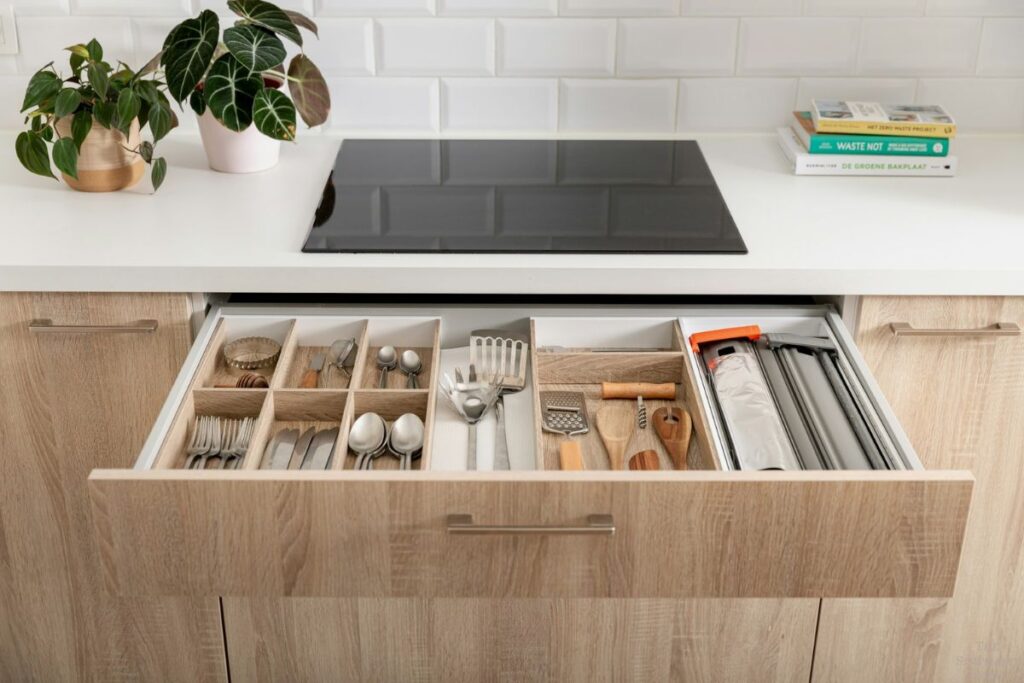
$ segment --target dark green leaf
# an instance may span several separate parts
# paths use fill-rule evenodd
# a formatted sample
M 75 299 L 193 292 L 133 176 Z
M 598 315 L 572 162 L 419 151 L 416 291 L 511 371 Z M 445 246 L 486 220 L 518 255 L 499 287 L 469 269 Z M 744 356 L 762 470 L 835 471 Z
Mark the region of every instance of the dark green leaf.
M 230 28 L 224 31 L 224 43 L 234 57 L 251 72 L 261 72 L 269 69 L 282 62 L 287 54 L 284 46 L 280 39 L 270 31 L 262 27 L 250 25 L 243 25 Z
M 138 95 L 145 101 L 151 104 L 156 104 L 160 98 L 160 92 L 158 87 L 154 81 L 139 81 L 133 86 Z
M 40 70 L 33 75 L 29 82 L 21 110 L 23 112 L 32 107 L 37 106 L 48 100 L 54 99 L 60 91 L 62 86 L 61 80 L 54 72 Z
M 202 92 L 197 90 L 190 95 L 189 102 L 192 109 L 198 116 L 202 116 L 206 110 L 206 102 Z
M 146 163 L 152 162 L 154 148 L 152 142 L 144 141 L 140 143 L 138 152 Z
M 61 138 L 54 143 L 53 152 L 53 161 L 57 168 L 65 174 L 73 178 L 77 179 L 77 172 L 78 150 L 72 138 Z
M 103 58 L 103 49 L 99 42 L 94 37 L 86 46 L 89 59 L 95 62 L 100 62 Z
M 109 87 L 109 82 L 108 71 L 104 69 L 102 63 L 89 63 L 87 71 L 90 84 L 100 98 L 106 99 Z
M 65 88 L 60 91 L 56 98 L 54 106 L 54 113 L 56 117 L 61 118 L 75 112 L 81 102 L 81 96 L 78 90 L 71 88 Z
M 140 99 L 140 110 L 137 119 L 139 123 L 140 130 L 146 126 L 149 120 L 150 111 L 152 107 L 148 102 L 141 98 Z
M 48 126 L 41 129 L 40 134 L 45 141 L 49 143 L 53 141 L 54 134 L 54 130 L 52 126 Z
M 148 122 L 153 135 L 154 141 L 158 141 L 167 135 L 170 131 L 172 127 L 172 112 L 169 106 L 161 101 L 150 107 Z
M 311 127 L 322 124 L 326 121 L 330 111 L 330 93 L 325 79 L 315 64 L 303 54 L 298 54 L 291 61 L 288 71 L 288 86 L 297 110 L 305 123 Z
M 151 178 L 154 191 L 157 191 L 163 182 L 166 174 L 166 160 L 163 158 L 158 158 L 153 160 L 152 165 Z
M 138 116 L 141 105 L 140 99 L 136 93 L 129 89 L 124 89 L 119 95 L 117 103 L 117 114 L 118 128 L 127 133 L 132 121 Z
M 298 45 L 302 46 L 302 37 L 298 29 L 289 16 L 277 6 L 263 0 L 229 0 L 227 4 L 231 10 L 251 23 L 266 28 L 287 38 Z
M 116 106 L 112 103 L 98 101 L 93 104 L 93 114 L 96 122 L 105 128 L 111 128 L 114 122 L 114 118 L 116 115 Z
M 218 42 L 219 22 L 216 13 L 205 9 L 197 18 L 186 20 L 173 29 L 164 48 L 161 59 L 167 81 L 168 90 L 176 101 L 180 102 L 190 95 L 202 79 L 213 56 Z
M 92 115 L 86 110 L 82 110 L 75 113 L 71 123 L 72 138 L 76 146 L 80 149 L 82 144 L 90 131 L 93 123 Z
M 254 126 L 263 134 L 276 139 L 290 141 L 295 139 L 296 127 L 296 108 L 285 94 L 277 90 L 266 88 L 258 92 L 254 100 L 253 111 Z
M 50 162 L 45 142 L 39 134 L 31 132 L 21 132 L 16 139 L 16 151 L 18 159 L 26 169 L 33 173 L 48 177 L 55 178 L 50 167 Z
M 264 87 L 261 76 L 251 74 L 242 64 L 229 53 L 223 55 L 215 62 L 206 79 L 204 87 L 205 98 L 211 112 L 226 128 L 235 131 L 245 130 L 252 123 L 252 107 L 254 96 Z
M 318 38 L 318 26 L 314 21 L 301 13 L 296 11 L 284 9 L 284 13 L 288 16 L 297 27 L 306 29 L 313 33 Z

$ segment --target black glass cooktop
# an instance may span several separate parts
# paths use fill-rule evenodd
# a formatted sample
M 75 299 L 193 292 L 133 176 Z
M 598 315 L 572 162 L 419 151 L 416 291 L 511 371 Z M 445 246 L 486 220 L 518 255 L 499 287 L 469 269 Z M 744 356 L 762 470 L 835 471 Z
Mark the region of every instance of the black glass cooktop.
M 303 252 L 576 253 L 746 253 L 746 247 L 696 141 L 345 140 L 342 145 Z

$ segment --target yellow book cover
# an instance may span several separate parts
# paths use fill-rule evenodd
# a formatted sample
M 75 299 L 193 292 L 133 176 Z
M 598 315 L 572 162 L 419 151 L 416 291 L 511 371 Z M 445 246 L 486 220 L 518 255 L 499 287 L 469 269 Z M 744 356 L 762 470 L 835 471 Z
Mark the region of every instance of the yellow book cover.
M 881 135 L 937 137 L 942 138 L 953 138 L 956 133 L 956 122 L 945 109 L 937 105 L 884 105 L 876 103 L 828 100 L 812 100 L 812 115 L 816 131 L 822 133 L 872 134 Z

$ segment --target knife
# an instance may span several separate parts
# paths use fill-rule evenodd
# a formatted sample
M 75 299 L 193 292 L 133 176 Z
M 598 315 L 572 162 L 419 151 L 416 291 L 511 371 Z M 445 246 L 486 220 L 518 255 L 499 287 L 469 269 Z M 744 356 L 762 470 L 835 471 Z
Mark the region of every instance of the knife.
M 324 353 L 318 353 L 313 358 L 304 374 L 300 383 L 300 388 L 317 388 L 319 384 L 319 377 L 325 363 L 326 357 Z
M 285 429 L 278 433 L 274 439 L 274 448 L 270 462 L 270 469 L 286 469 L 289 458 L 295 447 L 296 442 L 299 433 L 297 429 Z
M 261 463 L 261 469 L 272 469 L 273 454 L 275 450 L 281 434 L 279 433 L 274 435 L 267 445 L 265 449 Z
M 302 469 L 307 470 L 326 470 L 334 450 L 335 443 L 340 429 L 336 427 L 318 432 L 310 445 L 308 454 L 303 464 Z
M 296 470 L 300 469 L 307 454 L 310 445 L 316 433 L 316 427 L 308 427 L 298 439 L 292 453 L 290 455 L 290 460 L 283 463 L 280 469 Z

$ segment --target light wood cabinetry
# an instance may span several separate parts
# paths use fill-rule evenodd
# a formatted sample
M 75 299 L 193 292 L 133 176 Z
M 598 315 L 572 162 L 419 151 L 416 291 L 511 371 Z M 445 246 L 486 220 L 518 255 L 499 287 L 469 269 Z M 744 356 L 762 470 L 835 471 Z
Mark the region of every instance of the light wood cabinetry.
M 142 680 L 147 681 L 218 681 L 226 679 L 219 606 L 216 598 L 113 598 L 106 595 L 85 481 L 93 467 L 131 467 L 183 360 L 190 344 L 188 296 L 177 294 L 54 294 L 4 293 L 0 295 L 0 607 L 0 681 Z M 143 318 L 156 321 L 153 332 L 69 331 L 29 332 L 33 319 L 49 319 L 53 325 L 120 326 Z
M 1024 325 L 1024 298 L 870 298 L 863 300 L 857 341 L 874 374 L 901 421 L 925 466 L 931 469 L 970 469 L 976 480 L 958 579 L 953 597 L 947 600 L 824 600 L 814 668 L 814 681 L 985 681 L 989 683 L 1019 681 L 1024 670 L 1024 337 L 893 336 L 890 323 L 907 322 L 916 328 L 966 330 L 985 328 L 1001 322 Z

